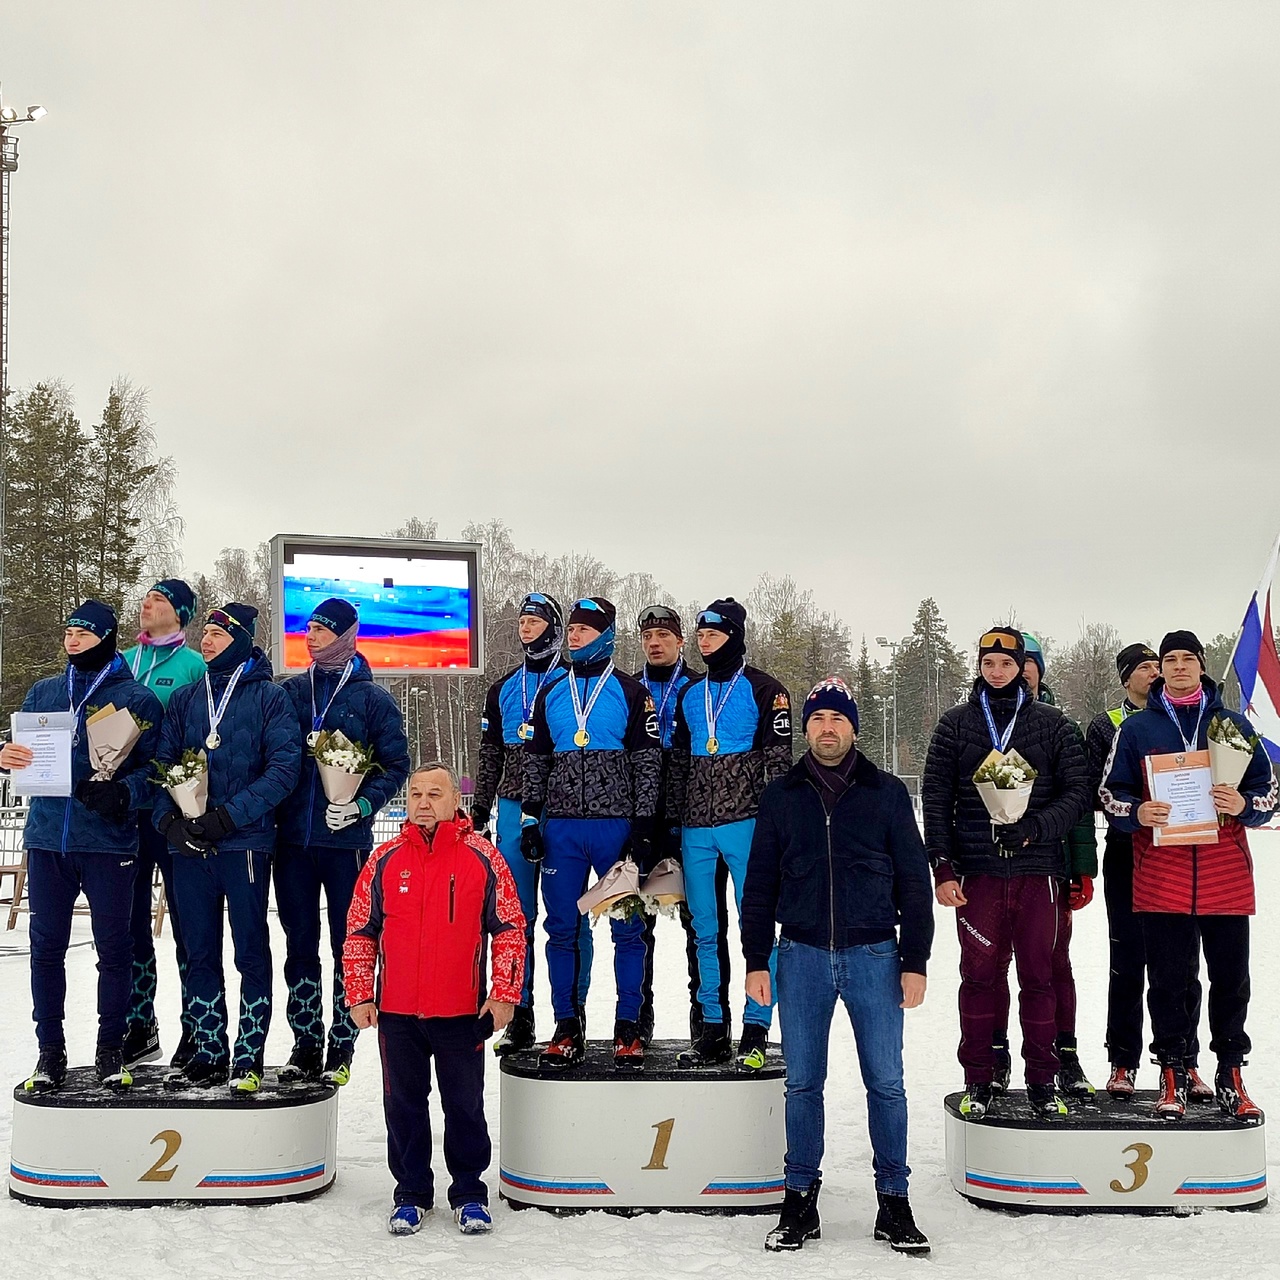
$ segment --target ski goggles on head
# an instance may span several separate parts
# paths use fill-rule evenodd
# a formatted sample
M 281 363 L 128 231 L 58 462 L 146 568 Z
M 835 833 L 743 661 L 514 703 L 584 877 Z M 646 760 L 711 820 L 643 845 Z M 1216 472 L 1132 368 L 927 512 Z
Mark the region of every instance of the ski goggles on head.
M 206 617 L 206 625 L 215 625 L 233 635 L 239 630 L 249 634 L 243 624 L 231 615 L 220 609 L 212 609 Z
M 1011 653 L 1016 653 L 1020 646 L 1012 633 L 1004 630 L 995 630 L 984 633 L 979 642 L 979 650 L 999 649 L 1007 650 Z
M 682 636 L 682 624 L 679 614 L 673 609 L 659 605 L 651 605 L 641 611 L 637 619 L 637 627 L 640 632 L 650 629 L 668 629 L 678 636 Z

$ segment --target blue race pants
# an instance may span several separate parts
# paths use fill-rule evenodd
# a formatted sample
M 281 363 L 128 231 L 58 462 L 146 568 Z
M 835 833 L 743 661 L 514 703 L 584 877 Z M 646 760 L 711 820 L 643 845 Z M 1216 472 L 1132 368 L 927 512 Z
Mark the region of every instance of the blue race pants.
M 837 998 L 843 1002 L 851 1019 L 867 1100 L 876 1192 L 893 1195 L 908 1194 L 907 1137 L 907 1108 L 902 1065 L 903 1019 L 899 958 L 895 941 L 830 950 L 815 948 L 784 938 L 777 947 L 777 993 L 783 1052 L 786 1061 L 785 1118 L 787 1145 L 784 1169 L 787 1188 L 806 1192 L 820 1175 L 824 1144 L 824 1094 L 831 1023 Z
M 152 892 L 155 868 L 159 867 L 164 887 L 169 925 L 173 936 L 182 1004 L 181 1020 L 184 1034 L 190 1036 L 193 1032 L 186 1006 L 185 990 L 187 959 L 173 879 L 173 852 L 167 841 L 153 826 L 150 810 L 142 810 L 139 822 L 139 851 L 136 877 L 134 883 L 131 922 L 133 954 L 133 981 L 128 1023 L 149 1027 L 156 1021 L 154 1004 L 157 991 L 157 972 L 153 928 Z
M 322 930 L 320 908 L 321 891 L 325 896 L 330 951 L 333 958 L 333 982 L 328 1051 L 349 1057 L 353 1055 L 357 1032 L 346 1006 L 341 960 L 346 934 L 347 917 L 354 887 L 369 851 L 334 847 L 282 845 L 276 851 L 272 866 L 278 915 L 287 940 L 284 975 L 288 991 L 286 1014 L 296 1045 L 319 1049 L 326 1044 L 320 948 Z
M 542 865 L 543 898 L 546 909 L 546 954 L 556 1021 L 582 1015 L 586 999 L 581 984 L 583 964 L 580 943 L 583 920 L 576 901 L 586 890 L 591 871 L 602 877 L 619 859 L 630 832 L 629 820 L 617 818 L 550 818 L 544 826 L 545 858 Z M 641 920 L 624 921 L 609 920 L 615 953 L 614 964 L 617 994 L 616 1019 L 638 1021 L 646 951 Z
M 682 835 L 682 857 L 686 896 L 696 937 L 700 979 L 698 996 L 706 1023 L 727 1023 L 728 1011 L 721 1003 L 721 922 L 716 890 L 716 870 L 718 862 L 723 858 L 733 882 L 735 901 L 740 921 L 743 891 L 755 819 L 748 819 L 715 827 L 684 829 Z M 770 1027 L 773 1010 L 747 997 L 743 1019 L 744 1023 Z M 776 947 L 770 959 L 771 977 L 776 966 Z
M 132 853 L 64 853 L 31 848 L 28 852 L 29 933 L 31 952 L 30 973 L 37 1038 L 40 1048 L 63 1046 L 66 981 L 65 958 L 70 939 L 74 905 L 82 890 L 88 898 L 98 974 L 98 1045 L 118 1048 L 124 1039 L 132 976 L 132 943 L 129 926 L 136 858 Z
M 174 879 L 188 952 L 188 998 L 195 1029 L 196 1056 L 205 1062 L 228 1062 L 228 1031 L 222 953 L 224 901 L 232 934 L 235 962 L 241 978 L 238 1029 L 231 1070 L 260 1069 L 272 1010 L 272 972 L 267 921 L 270 860 L 268 853 L 243 850 L 219 850 L 204 858 L 174 857 Z
M 496 831 L 496 847 L 512 874 L 525 920 L 526 964 L 520 1004 L 526 1008 L 533 1009 L 534 945 L 534 931 L 538 913 L 539 865 L 528 861 L 520 851 L 521 805 L 517 800 L 499 798 L 497 804 Z M 578 997 L 580 1005 L 584 1007 L 589 987 L 593 960 L 593 943 L 590 924 L 586 917 L 580 917 Z

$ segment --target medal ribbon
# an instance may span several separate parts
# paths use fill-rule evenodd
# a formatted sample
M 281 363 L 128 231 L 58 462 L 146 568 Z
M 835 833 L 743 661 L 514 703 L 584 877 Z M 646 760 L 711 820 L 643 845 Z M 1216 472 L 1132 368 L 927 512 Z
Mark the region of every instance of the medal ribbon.
M 983 690 L 980 696 L 980 700 L 993 748 L 1003 753 L 1007 750 L 1015 727 L 1018 714 L 1027 696 L 1020 687 L 1017 692 L 1016 704 L 1013 715 L 1003 734 L 998 733 L 990 707 L 987 691 Z
M 309 670 L 313 731 L 318 733 L 330 708 L 349 679 L 354 669 L 354 658 L 346 663 L 336 687 L 321 711 L 317 714 L 315 694 L 315 670 L 314 663 Z
M 1196 722 L 1191 739 L 1187 739 L 1183 733 L 1181 723 L 1177 714 L 1177 710 L 1169 699 L 1166 691 L 1162 688 L 1161 693 L 1162 701 L 1170 717 L 1177 728 L 1185 749 L 1189 753 L 1195 751 L 1200 725 L 1207 700 L 1202 689 Z
M 94 693 L 115 668 L 119 659 L 118 655 L 104 667 L 93 680 L 81 702 L 77 705 L 74 697 L 73 676 L 74 668 L 68 665 L 67 674 L 67 681 L 69 700 L 69 708 L 77 718 L 77 722 L 87 703 Z
M 716 736 L 716 722 L 728 701 L 737 683 L 745 671 L 745 662 L 734 675 L 718 699 L 713 712 L 710 688 L 711 682 L 709 674 L 704 682 L 704 698 L 708 735 L 708 740 L 714 740 Z
M 657 712 L 659 726 L 661 727 L 666 708 L 682 674 L 685 667 L 682 655 L 678 660 L 668 681 L 664 686 L 660 681 L 658 686 L 664 690 Z M 642 683 L 651 697 L 657 701 L 654 686 L 650 682 L 647 677 L 642 675 Z
M 586 732 L 587 721 L 598 699 L 614 670 L 614 663 L 610 661 L 598 679 L 597 687 L 591 694 L 584 708 L 577 687 L 577 677 L 571 673 L 569 677 L 574 716 L 580 733 Z M 584 687 L 589 684 L 590 677 L 584 677 Z
M 522 661 L 521 695 L 522 699 L 522 725 L 528 725 L 531 720 L 533 707 L 544 685 L 548 683 L 554 672 L 560 669 L 553 663 L 544 673 L 533 673 L 537 678 L 532 699 L 528 699 L 528 689 L 527 680 L 529 673 L 527 669 L 527 663 Z
M 206 672 L 204 679 L 205 684 L 210 725 L 209 734 L 216 736 L 219 724 L 225 713 L 228 703 L 241 675 L 249 664 L 247 660 L 239 665 L 233 670 L 215 711 L 214 702 L 209 674 Z

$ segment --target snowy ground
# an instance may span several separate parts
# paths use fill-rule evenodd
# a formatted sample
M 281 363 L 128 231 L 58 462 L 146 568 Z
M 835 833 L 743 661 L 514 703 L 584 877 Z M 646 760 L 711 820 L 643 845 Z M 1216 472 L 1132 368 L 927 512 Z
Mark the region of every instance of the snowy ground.
M 927 1004 L 907 1019 L 907 1073 L 912 1112 L 912 1194 L 918 1220 L 934 1242 L 928 1261 L 898 1258 L 869 1239 L 874 1203 L 863 1098 L 847 1024 L 835 1026 L 836 1053 L 829 1085 L 822 1241 L 793 1256 L 765 1255 L 759 1248 L 770 1219 L 661 1214 L 625 1219 L 597 1213 L 561 1218 L 537 1211 L 514 1212 L 496 1200 L 496 1161 L 490 1172 L 496 1227 L 491 1237 L 462 1239 L 440 1211 L 416 1237 L 392 1240 L 384 1231 L 392 1184 L 386 1169 L 376 1053 L 366 1040 L 357 1056 L 354 1080 L 342 1093 L 338 1180 L 330 1192 L 303 1204 L 246 1208 L 52 1210 L 0 1199 L 0 1271 L 16 1280 L 159 1276 L 353 1277 L 590 1277 L 627 1271 L 715 1280 L 761 1272 L 780 1277 L 868 1277 L 928 1271 L 939 1278 L 1051 1274 L 1055 1280 L 1083 1277 L 1219 1277 L 1280 1275 L 1280 1207 L 1253 1213 L 1208 1212 L 1186 1218 L 1057 1217 L 1001 1214 L 972 1207 L 953 1191 L 945 1174 L 941 1098 L 960 1081 L 955 1059 L 957 946 L 951 914 L 941 910 Z M 1263 1106 L 1280 1114 L 1280 846 L 1280 831 L 1254 837 L 1261 912 L 1253 934 L 1252 1091 Z M 1079 987 L 1081 1055 L 1096 1084 L 1104 1077 L 1103 1037 L 1106 971 L 1105 916 L 1101 895 L 1077 919 L 1073 950 Z M 10 1012 L 0 1039 L 0 1080 L 19 1081 L 34 1062 L 25 955 L 8 951 L 26 945 L 23 925 L 0 938 L 0 997 Z M 676 925 L 664 920 L 659 933 L 659 1036 L 679 1036 L 685 1025 L 683 954 Z M 72 1059 L 90 1059 L 95 957 L 88 946 L 69 953 Z M 590 1000 L 594 1033 L 611 1026 L 612 974 L 606 962 Z M 167 935 L 162 956 L 162 1014 L 170 1037 L 177 1019 Z M 272 1032 L 268 1060 L 284 1061 L 290 1044 L 282 1015 Z M 491 1066 L 488 1079 L 491 1124 L 498 1139 L 498 1071 Z M 0 1154 L 7 1165 L 11 1117 L 0 1108 Z M 1270 1169 L 1273 1192 L 1280 1187 L 1280 1153 L 1273 1148 Z M 88 939 L 88 922 L 77 918 L 75 940 Z M 1145 1067 L 1141 1084 L 1154 1085 L 1154 1068 Z M 437 1177 L 446 1185 L 442 1159 L 436 1154 Z

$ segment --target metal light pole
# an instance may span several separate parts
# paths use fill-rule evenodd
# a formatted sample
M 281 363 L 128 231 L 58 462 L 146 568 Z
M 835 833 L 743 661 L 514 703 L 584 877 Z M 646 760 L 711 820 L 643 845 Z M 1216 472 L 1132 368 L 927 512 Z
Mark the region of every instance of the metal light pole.
M 24 116 L 20 116 L 16 108 L 5 106 L 0 92 L 0 690 L 3 685 L 4 620 L 7 609 L 7 579 L 4 567 L 4 551 L 6 539 L 5 515 L 7 432 L 7 378 L 9 299 L 9 232 L 10 176 L 18 168 L 18 138 L 13 131 L 16 126 L 38 120 L 48 113 L 39 105 L 30 106 Z
M 890 641 L 885 637 L 881 636 L 876 638 L 877 645 L 891 649 L 892 677 L 893 718 L 892 772 L 896 776 L 899 772 L 898 696 L 897 687 L 897 655 L 903 641 Z

